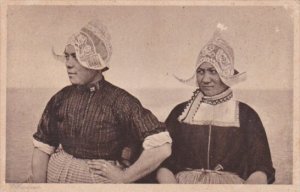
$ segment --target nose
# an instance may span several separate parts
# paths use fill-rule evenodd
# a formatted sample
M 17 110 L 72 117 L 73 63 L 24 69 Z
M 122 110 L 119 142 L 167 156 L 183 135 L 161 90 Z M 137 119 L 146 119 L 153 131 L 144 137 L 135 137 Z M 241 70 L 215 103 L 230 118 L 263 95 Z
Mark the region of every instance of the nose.
M 211 79 L 210 75 L 206 72 L 205 72 L 202 79 L 202 83 L 206 84 L 210 83 Z
M 70 57 L 66 60 L 66 67 L 69 68 L 73 68 L 74 66 L 74 58 Z

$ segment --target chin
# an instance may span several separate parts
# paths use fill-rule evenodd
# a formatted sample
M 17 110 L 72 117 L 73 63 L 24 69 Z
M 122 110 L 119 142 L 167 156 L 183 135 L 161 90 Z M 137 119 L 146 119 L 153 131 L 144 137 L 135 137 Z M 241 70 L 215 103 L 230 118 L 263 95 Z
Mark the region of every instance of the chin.
M 208 92 L 204 92 L 202 93 L 206 96 L 214 96 L 214 94 Z
M 215 91 L 213 90 L 208 90 L 204 91 L 202 89 L 203 94 L 206 96 L 213 96 L 219 94 Z
M 76 80 L 77 79 L 70 79 L 71 84 L 74 85 L 81 85 L 82 83 L 81 82 Z

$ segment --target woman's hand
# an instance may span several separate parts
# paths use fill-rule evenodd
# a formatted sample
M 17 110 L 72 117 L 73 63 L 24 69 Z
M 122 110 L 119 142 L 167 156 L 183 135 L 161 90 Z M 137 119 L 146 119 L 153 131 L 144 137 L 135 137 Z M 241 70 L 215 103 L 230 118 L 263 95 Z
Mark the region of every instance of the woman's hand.
M 114 183 L 126 183 L 125 174 L 125 173 L 120 167 L 113 165 L 110 163 L 104 160 L 91 160 L 87 162 L 91 171 L 92 172 L 104 178 L 107 182 Z

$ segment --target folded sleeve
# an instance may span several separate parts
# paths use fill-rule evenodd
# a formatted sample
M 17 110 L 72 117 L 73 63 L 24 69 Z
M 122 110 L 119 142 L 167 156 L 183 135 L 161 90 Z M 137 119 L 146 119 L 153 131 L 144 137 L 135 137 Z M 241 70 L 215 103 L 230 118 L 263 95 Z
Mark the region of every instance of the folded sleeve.
M 55 147 L 49 145 L 42 142 L 38 141 L 37 140 L 33 138 L 33 143 L 34 147 L 35 147 L 49 155 L 53 154 L 55 150 Z
M 171 144 L 172 142 L 172 140 L 170 136 L 168 131 L 163 131 L 165 132 L 162 132 L 148 136 L 149 137 L 146 137 L 143 143 L 143 147 L 145 150 L 153 148 L 158 147 L 164 144 L 169 143 Z
M 48 103 L 45 108 L 41 118 L 38 124 L 37 130 L 33 135 L 33 145 L 36 147 L 49 154 L 49 153 L 53 152 L 55 148 L 57 148 L 59 144 L 58 137 L 57 122 L 57 118 L 55 112 L 56 105 L 55 98 L 54 96 Z
M 257 171 L 261 171 L 265 173 L 267 175 L 267 179 L 269 184 L 274 182 L 275 180 L 275 170 L 273 167 L 272 159 L 271 158 L 271 154 L 268 142 L 266 133 L 262 123 L 258 115 L 254 110 L 250 108 L 248 113 L 246 130 L 248 147 L 247 164 L 248 165 L 247 170 L 246 176 L 248 177 L 253 173 Z

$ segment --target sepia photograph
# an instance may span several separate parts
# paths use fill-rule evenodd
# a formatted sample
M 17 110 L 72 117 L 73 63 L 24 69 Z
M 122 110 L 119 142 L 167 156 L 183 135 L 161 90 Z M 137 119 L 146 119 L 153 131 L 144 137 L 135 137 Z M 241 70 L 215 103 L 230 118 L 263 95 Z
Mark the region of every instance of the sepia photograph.
M 140 4 L 128 3 L 87 4 L 73 3 L 46 4 L 6 3 L 5 19 L 1 16 L 1 130 L 1 180 L 4 191 L 39 191 L 47 189 L 48 183 L 66 185 L 50 185 L 60 190 L 72 183 L 78 185 L 78 192 L 84 183 L 93 189 L 122 191 L 120 184 L 140 184 L 129 186 L 141 191 L 153 189 L 179 190 L 178 186 L 187 191 L 201 189 L 208 191 L 211 186 L 224 191 L 232 191 L 223 186 L 230 186 L 237 191 L 256 189 L 277 190 L 276 186 L 296 192 L 299 185 L 299 131 L 299 24 L 299 2 L 295 1 L 270 1 L 260 4 L 256 1 L 241 3 L 246 1 L 223 1 L 219 4 L 190 1 L 181 1 L 166 4 L 149 1 Z

